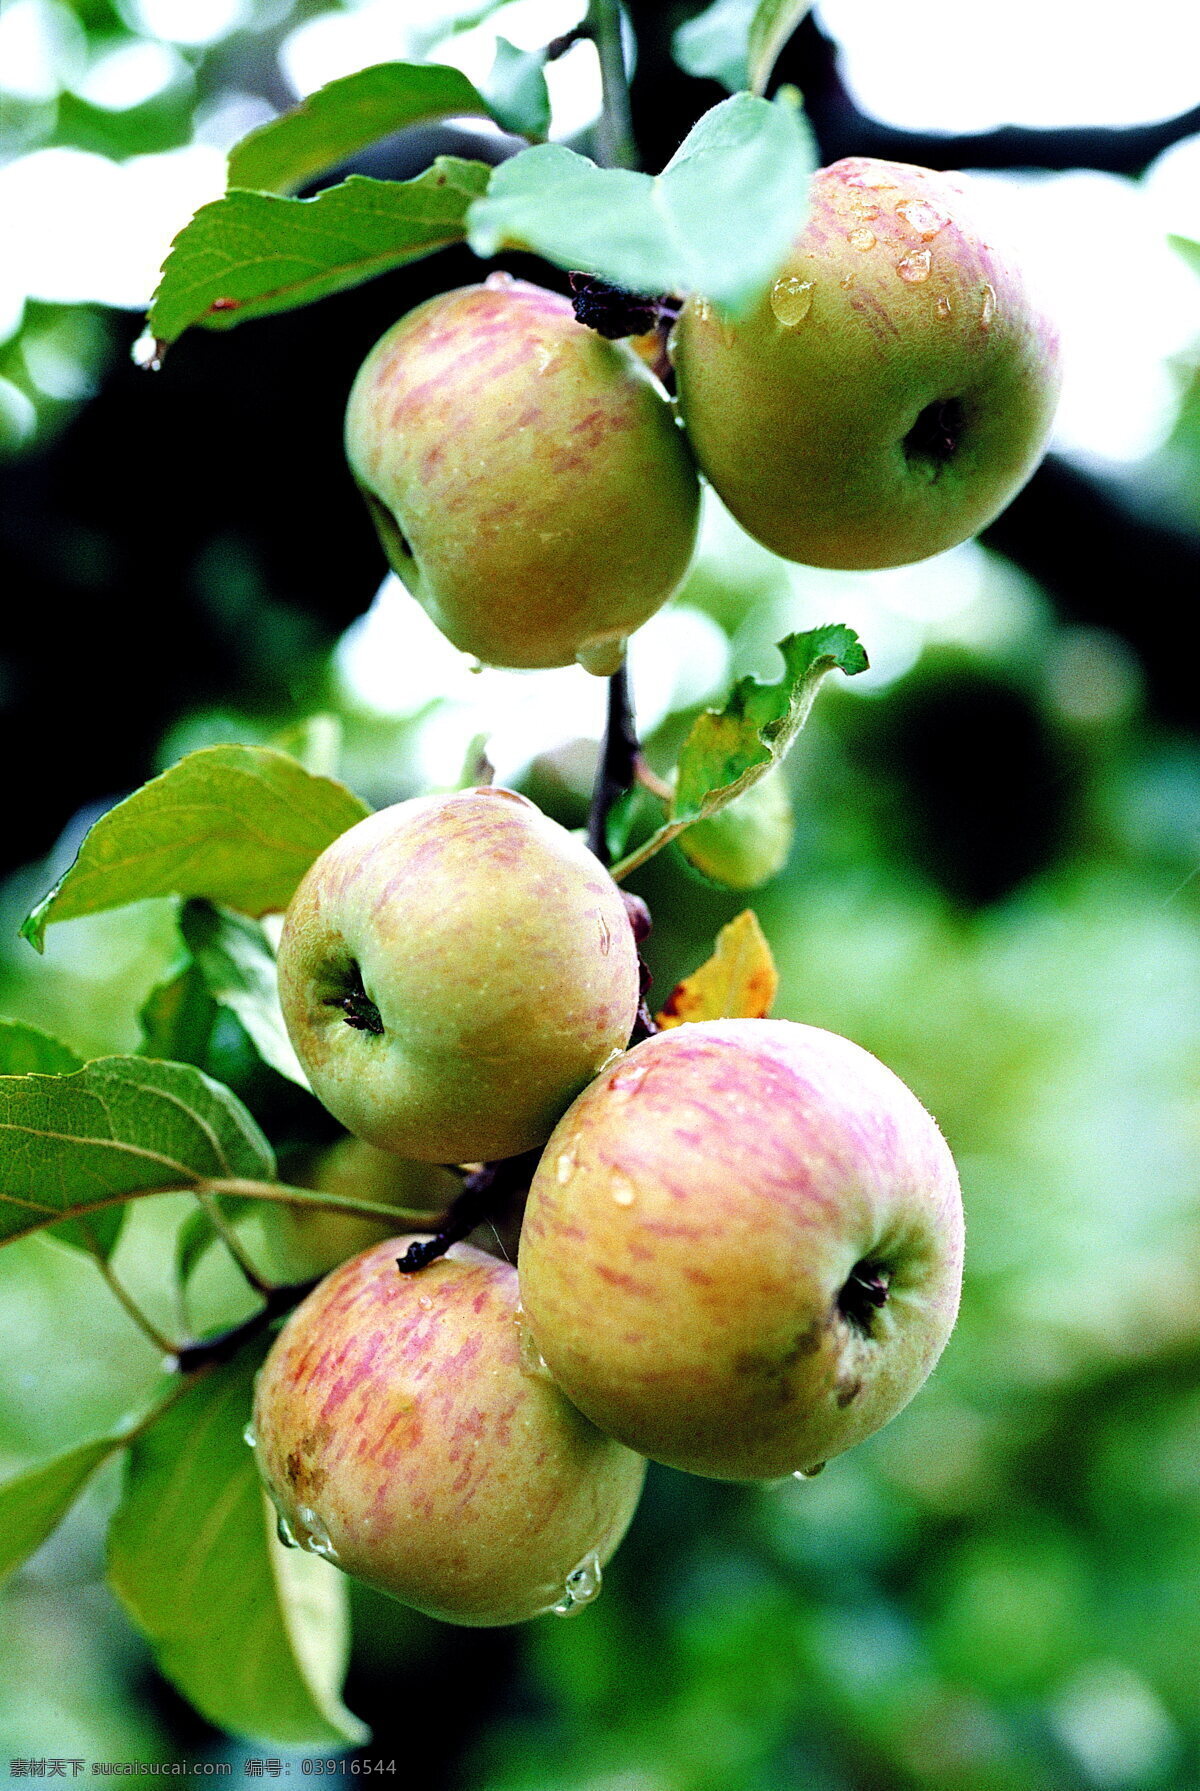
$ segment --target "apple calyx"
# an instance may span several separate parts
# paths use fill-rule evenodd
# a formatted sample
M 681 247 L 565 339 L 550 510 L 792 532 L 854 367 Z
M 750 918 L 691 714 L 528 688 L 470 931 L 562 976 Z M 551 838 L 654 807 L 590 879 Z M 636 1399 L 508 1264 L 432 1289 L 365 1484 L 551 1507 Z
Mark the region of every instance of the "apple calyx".
M 855 1265 L 837 1297 L 836 1306 L 838 1313 L 850 1324 L 868 1338 L 872 1334 L 874 1314 L 886 1304 L 889 1295 L 890 1277 L 884 1269 L 868 1260 Z
M 669 295 L 652 295 L 634 292 L 586 273 L 572 272 L 569 276 L 573 310 L 577 321 L 609 340 L 645 335 L 663 323 L 672 324 L 677 318 L 683 302 Z
M 382 1036 L 384 1028 L 378 1008 L 365 989 L 360 968 L 357 962 L 352 961 L 346 973 L 347 988 L 343 994 L 327 998 L 323 1005 L 342 1009 L 346 1024 L 355 1029 Z

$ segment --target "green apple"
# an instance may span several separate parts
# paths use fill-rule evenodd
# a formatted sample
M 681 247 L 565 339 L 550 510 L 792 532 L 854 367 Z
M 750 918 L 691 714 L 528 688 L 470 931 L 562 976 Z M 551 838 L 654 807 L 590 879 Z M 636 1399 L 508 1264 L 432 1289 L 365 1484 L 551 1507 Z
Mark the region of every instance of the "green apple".
M 369 353 L 352 388 L 346 419 L 346 451 L 394 570 L 452 643 L 489 665 L 550 668 L 575 662 L 604 675 L 618 668 L 627 637 L 656 611 L 680 582 L 691 558 L 698 520 L 699 485 L 690 453 L 662 385 L 627 343 L 611 342 L 576 322 L 568 299 L 497 273 L 486 282 L 433 297 L 400 320 Z
M 637 1505 L 645 1462 L 597 1430 L 568 1403 L 528 1345 L 521 1328 L 516 1273 L 511 1266 L 461 1243 L 416 1275 L 399 1275 L 395 1261 L 415 1239 L 404 1236 L 376 1246 L 334 1270 L 289 1318 L 263 1365 L 256 1384 L 252 1431 L 259 1470 L 291 1537 L 354 1576 L 433 1616 L 466 1625 L 504 1625 L 588 1602 Z
M 526 1320 L 537 1347 L 568 1397 L 601 1428 L 652 1459 L 699 1474 L 737 1481 L 810 1470 L 871 1434 L 905 1405 L 929 1374 L 953 1327 L 959 1299 L 963 1234 L 959 1186 L 951 1154 L 934 1121 L 899 1079 L 862 1048 L 830 1032 L 786 1021 L 728 1020 L 681 1025 L 640 1043 L 593 1083 L 566 1112 L 542 1156 L 527 1203 L 518 1264 Z
M 460 1176 L 438 1165 L 405 1159 L 349 1134 L 330 1146 L 283 1165 L 283 1178 L 290 1184 L 344 1197 L 392 1206 L 408 1214 L 428 1214 L 431 1225 L 448 1210 L 463 1187 Z M 393 1234 L 401 1220 L 381 1221 L 311 1206 L 265 1203 L 261 1218 L 271 1256 L 271 1278 L 287 1282 L 300 1281 L 325 1273 L 343 1261 Z
M 782 771 L 774 770 L 765 775 L 725 808 L 687 828 L 679 837 L 679 846 L 688 862 L 708 880 L 727 889 L 746 890 L 759 887 L 780 873 L 788 859 L 795 829 L 790 793 Z
M 1018 267 L 978 221 L 965 180 L 898 163 L 853 156 L 814 176 L 810 218 L 770 291 L 745 321 L 729 323 L 702 297 L 689 298 L 673 334 L 673 352 L 681 408 L 699 465 L 739 522 L 756 539 L 785 558 L 827 568 L 882 568 L 913 562 L 952 547 L 986 527 L 1026 482 L 1044 452 L 1060 386 L 1056 332 L 1032 301 Z
M 280 997 L 291 1041 L 319 1099 L 348 1130 L 380 1148 L 426 1162 L 463 1163 L 501 1159 L 542 1144 L 568 1103 L 630 1039 L 640 999 L 637 950 L 621 891 L 588 848 L 521 796 L 500 788 L 477 788 L 399 803 L 356 824 L 325 850 L 304 877 L 287 911 L 278 954 Z

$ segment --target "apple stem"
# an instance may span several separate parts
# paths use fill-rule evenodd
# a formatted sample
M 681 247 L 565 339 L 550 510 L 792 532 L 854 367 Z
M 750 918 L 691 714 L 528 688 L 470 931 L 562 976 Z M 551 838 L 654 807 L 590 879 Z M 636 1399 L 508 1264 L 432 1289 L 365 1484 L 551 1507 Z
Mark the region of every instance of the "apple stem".
M 639 164 L 633 131 L 628 80 L 624 57 L 623 30 L 619 0 L 590 0 L 584 26 L 596 45 L 601 69 L 603 105 L 596 135 L 597 159 L 602 166 L 634 169 Z
M 640 753 L 629 685 L 627 660 L 609 679 L 607 715 L 588 821 L 588 846 L 606 867 L 611 861 L 607 832 L 609 819 L 616 803 L 632 789 L 636 780 Z
M 541 1149 L 533 1149 L 518 1156 L 485 1164 L 467 1176 L 462 1191 L 452 1204 L 437 1232 L 431 1238 L 411 1244 L 403 1257 L 396 1258 L 401 1274 L 415 1273 L 446 1253 L 451 1245 L 465 1238 L 478 1225 L 494 1217 L 503 1203 L 527 1191 L 541 1154 Z

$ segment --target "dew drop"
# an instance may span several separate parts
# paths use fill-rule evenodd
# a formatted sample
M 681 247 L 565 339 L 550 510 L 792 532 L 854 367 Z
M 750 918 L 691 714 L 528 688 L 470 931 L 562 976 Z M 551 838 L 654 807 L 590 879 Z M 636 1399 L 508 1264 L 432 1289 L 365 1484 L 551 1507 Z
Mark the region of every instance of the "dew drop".
M 130 353 L 135 366 L 145 371 L 156 372 L 161 370 L 166 350 L 166 344 L 149 333 L 144 333 L 133 343 Z
M 873 231 L 865 227 L 857 227 L 849 232 L 847 240 L 852 247 L 861 252 L 868 252 L 876 246 L 877 238 Z
M 551 1607 L 554 1614 L 565 1616 L 573 1615 L 598 1597 L 602 1586 L 602 1573 L 598 1554 L 592 1553 L 567 1576 L 563 1596 Z
M 827 1464 L 823 1460 L 804 1469 L 796 1470 L 792 1477 L 799 1481 L 809 1481 L 815 1478 L 823 1471 Z
M 846 184 L 850 187 L 875 191 L 888 190 L 895 190 L 896 183 L 886 176 L 877 172 L 860 173 L 850 177 Z
M 880 208 L 878 204 L 873 201 L 865 199 L 856 199 L 851 201 L 850 209 L 856 217 L 865 222 L 872 222 L 879 216 Z
M 253 1450 L 257 1445 L 257 1433 L 254 1425 L 252 1420 L 245 1425 L 242 1435 L 244 1443 Z
M 426 1294 L 418 1295 L 418 1304 L 422 1309 L 427 1310 L 432 1309 L 433 1303 L 432 1297 Z
M 556 1180 L 561 1185 L 566 1185 L 571 1178 L 577 1165 L 577 1158 L 573 1149 L 568 1149 L 559 1155 L 556 1165 Z
M 951 317 L 953 309 L 951 299 L 946 296 L 941 296 L 936 303 L 936 314 L 939 320 L 947 320 Z
M 520 1365 L 523 1372 L 532 1377 L 545 1380 L 553 1380 L 549 1366 L 523 1320 L 519 1318 L 518 1323 Z
M 855 277 L 852 273 L 841 278 L 840 285 L 843 290 L 852 290 L 856 283 Z
M 611 1197 L 615 1204 L 622 1207 L 630 1207 L 634 1202 L 637 1193 L 632 1183 L 622 1175 L 614 1174 L 611 1183 Z
M 791 328 L 799 324 L 808 314 L 812 306 L 813 289 L 812 282 L 802 280 L 795 276 L 785 276 L 776 281 L 770 294 L 770 305 L 775 317 L 784 327 Z
M 996 293 L 991 283 L 985 283 L 984 287 L 980 315 L 980 322 L 985 329 L 990 328 L 996 309 Z
M 297 1511 L 298 1524 L 302 1527 L 298 1540 L 301 1546 L 309 1552 L 331 1562 L 336 1562 L 338 1558 L 337 1551 L 333 1544 L 326 1525 L 314 1510 L 306 1506 L 300 1506 Z
M 946 215 L 927 202 L 919 200 L 904 200 L 896 206 L 896 214 L 924 241 L 931 241 L 950 221 Z
M 474 675 L 482 674 L 485 668 L 482 662 L 477 658 L 472 658 L 469 662 L 467 668 L 468 672 Z
M 699 321 L 703 323 L 709 322 L 713 314 L 710 302 L 706 298 L 700 297 L 696 303 L 696 315 Z
M 295 1535 L 287 1519 L 283 1514 L 277 1514 L 276 1531 L 277 1537 L 282 1546 L 289 1548 L 295 1548 L 299 1546 Z
M 609 1084 L 610 1092 L 619 1094 L 625 1097 L 630 1097 L 638 1092 L 649 1074 L 649 1066 L 643 1063 L 639 1063 L 618 1071 L 613 1075 Z
M 498 270 L 489 274 L 484 281 L 485 287 L 491 290 L 507 290 L 514 286 L 515 280 L 511 274 L 502 270 Z
M 902 280 L 909 284 L 922 284 L 930 275 L 932 258 L 930 250 L 924 249 L 912 252 L 901 259 L 896 270 Z

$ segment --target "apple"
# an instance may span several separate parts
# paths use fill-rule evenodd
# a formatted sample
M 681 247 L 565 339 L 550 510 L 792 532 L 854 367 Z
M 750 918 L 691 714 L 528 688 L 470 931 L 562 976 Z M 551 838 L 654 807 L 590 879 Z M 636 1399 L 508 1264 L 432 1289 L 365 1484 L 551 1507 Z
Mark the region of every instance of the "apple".
M 541 1159 L 530 1191 L 517 1264 L 530 1335 L 567 1396 L 602 1429 L 654 1460 L 716 1479 L 752 1480 L 811 1470 L 877 1430 L 908 1402 L 931 1371 L 953 1327 L 959 1299 L 963 1234 L 959 1186 L 951 1154 L 933 1120 L 900 1080 L 864 1049 L 833 1033 L 785 1020 L 727 1020 L 685 1024 L 640 1043 L 587 1088 L 562 1118 Z
M 452 643 L 485 663 L 508 667 L 554 667 L 579 662 L 601 675 L 617 670 L 627 637 L 657 610 L 681 580 L 692 556 L 698 520 L 699 484 L 689 450 L 662 385 L 628 344 L 608 341 L 577 322 L 567 298 L 495 273 L 485 283 L 438 295 L 402 318 L 372 349 L 353 384 L 346 419 L 346 452 L 394 570 Z
M 746 890 L 762 886 L 780 872 L 788 860 L 794 836 L 795 824 L 790 794 L 782 770 L 776 769 L 765 775 L 724 808 L 687 828 L 679 837 L 679 846 L 688 862 L 706 879 L 726 889 Z
M 431 1224 L 449 1209 L 463 1187 L 459 1175 L 433 1164 L 405 1159 L 351 1135 L 283 1166 L 283 1179 L 291 1184 L 352 1199 L 356 1198 L 428 1215 Z M 298 1282 L 325 1273 L 343 1261 L 393 1234 L 400 1220 L 382 1221 L 299 1204 L 273 1203 L 260 1214 L 271 1255 L 272 1278 Z
M 748 533 L 782 557 L 821 567 L 868 569 L 907 564 L 950 548 L 987 526 L 1026 482 L 1044 452 L 1060 384 L 1057 334 L 1031 299 L 1017 266 L 977 220 L 965 180 L 908 165 L 852 156 L 814 176 L 810 218 L 770 291 L 745 321 L 729 323 L 701 296 L 688 299 L 674 332 L 672 347 L 681 409 L 694 453 L 719 495 Z
M 362 820 L 332 843 L 306 872 L 286 913 L 278 955 L 280 998 L 291 1041 L 320 1101 L 353 1134 L 402 1157 L 437 1163 L 473 1163 L 505 1158 L 542 1144 L 569 1102 L 629 1040 L 639 1007 L 639 969 L 633 933 L 619 888 L 588 848 L 520 795 L 502 788 L 477 788 L 402 802 Z
M 435 1617 L 470 1626 L 507 1624 L 586 1603 L 598 1591 L 600 1571 L 624 1535 L 640 1495 L 646 1463 L 583 1419 L 554 1385 L 523 1333 L 513 1267 L 461 1243 L 416 1275 L 400 1275 L 395 1264 L 413 1238 L 384 1241 L 333 1271 L 289 1317 L 257 1377 L 252 1425 L 257 1465 L 289 1535 L 352 1575 Z

